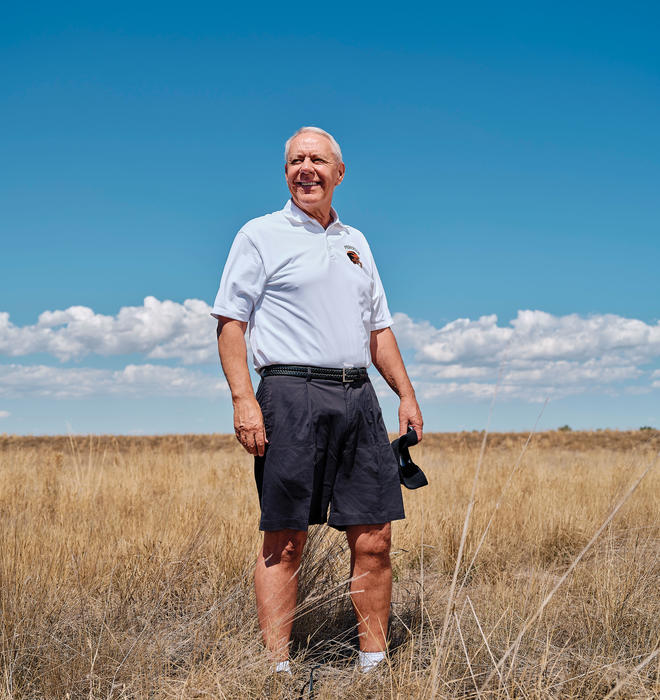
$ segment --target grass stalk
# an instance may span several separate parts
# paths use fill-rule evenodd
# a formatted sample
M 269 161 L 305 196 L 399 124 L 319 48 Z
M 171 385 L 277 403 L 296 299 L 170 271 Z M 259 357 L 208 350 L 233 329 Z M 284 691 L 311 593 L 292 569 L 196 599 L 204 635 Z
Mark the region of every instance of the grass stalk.
M 518 650 L 521 640 L 529 629 L 539 618 L 556 593 L 570 575 L 616 515 L 620 509 L 629 499 L 644 479 L 658 463 L 660 457 L 660 453 L 633 483 L 622 497 L 615 505 L 591 538 L 545 597 L 533 615 L 526 620 L 516 638 L 498 662 L 496 668 L 501 670 L 504 663 L 510 655 Z M 481 688 L 483 690 L 487 687 L 496 671 L 492 670 Z

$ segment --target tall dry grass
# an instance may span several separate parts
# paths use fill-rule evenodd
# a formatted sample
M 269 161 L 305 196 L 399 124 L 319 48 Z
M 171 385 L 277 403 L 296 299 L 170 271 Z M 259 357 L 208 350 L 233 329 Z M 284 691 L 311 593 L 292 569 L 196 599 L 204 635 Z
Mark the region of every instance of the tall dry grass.
M 341 535 L 319 527 L 311 535 L 301 578 L 300 605 L 292 642 L 297 677 L 290 687 L 275 687 L 260 642 L 250 578 L 259 540 L 257 505 L 250 458 L 228 436 L 170 436 L 159 438 L 0 438 L 0 510 L 1 698 L 231 698 L 296 697 L 311 668 L 317 666 L 316 698 L 547 698 L 660 697 L 660 467 L 651 469 L 630 497 L 625 492 L 655 460 L 660 436 L 647 430 L 639 433 L 546 433 L 534 437 L 523 455 L 526 436 L 512 434 L 489 437 L 458 568 L 456 564 L 482 436 L 478 434 L 429 435 L 414 453 L 431 481 L 428 488 L 405 494 L 407 519 L 394 525 L 394 596 L 388 666 L 366 678 L 354 672 L 355 629 L 346 588 L 348 557 Z M 592 545 L 584 549 L 618 503 L 624 503 Z M 454 594 L 448 600 L 455 571 Z

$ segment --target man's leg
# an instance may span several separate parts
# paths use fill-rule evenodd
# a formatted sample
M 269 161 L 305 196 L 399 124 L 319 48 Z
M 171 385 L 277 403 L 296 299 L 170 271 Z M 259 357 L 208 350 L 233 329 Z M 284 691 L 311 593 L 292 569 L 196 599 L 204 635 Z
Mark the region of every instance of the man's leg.
M 392 572 L 390 559 L 391 531 L 390 522 L 385 524 L 349 526 L 346 531 L 348 543 L 351 551 L 351 576 L 357 578 L 351 584 L 351 596 L 358 623 L 360 650 L 364 652 L 377 652 L 386 650 L 386 640 L 391 598 Z
M 292 626 L 297 593 L 298 575 L 302 553 L 308 534 L 304 531 L 287 529 L 287 530 L 264 532 L 263 545 L 258 557 L 255 573 L 255 588 L 259 621 L 265 645 L 275 662 L 287 660 L 289 653 L 288 645 Z

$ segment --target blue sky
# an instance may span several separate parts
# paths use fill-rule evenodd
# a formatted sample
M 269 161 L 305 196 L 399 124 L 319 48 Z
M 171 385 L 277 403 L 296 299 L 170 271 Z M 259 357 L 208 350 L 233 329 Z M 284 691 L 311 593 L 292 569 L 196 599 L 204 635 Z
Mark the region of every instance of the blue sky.
M 397 332 L 430 430 L 481 429 L 485 426 L 490 396 L 501 375 L 492 427 L 522 431 L 532 426 L 545 398 L 550 398 L 540 427 L 619 428 L 660 425 L 659 229 L 660 213 L 660 61 L 658 4 L 650 3 L 478 3 L 464 6 L 335 3 L 309 10 L 275 5 L 151 4 L 40 3 L 7 9 L 0 30 L 0 161 L 0 311 L 10 315 L 0 320 L 0 433 L 231 431 L 231 408 L 215 358 L 213 322 L 207 316 L 231 240 L 244 221 L 284 205 L 283 142 L 301 124 L 316 124 L 336 134 L 345 155 L 347 175 L 334 200 L 342 218 L 367 234 L 387 290 Z M 381 386 L 387 425 L 395 426 L 396 405 Z

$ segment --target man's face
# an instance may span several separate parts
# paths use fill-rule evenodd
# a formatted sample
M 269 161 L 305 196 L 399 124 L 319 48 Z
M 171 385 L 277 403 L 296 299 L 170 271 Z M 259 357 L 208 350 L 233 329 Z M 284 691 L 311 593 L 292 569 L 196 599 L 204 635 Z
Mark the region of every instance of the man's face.
M 287 184 L 295 204 L 305 211 L 330 208 L 334 189 L 343 179 L 345 168 L 343 163 L 338 163 L 332 151 L 329 140 L 323 135 L 310 132 L 303 132 L 294 139 L 291 144 L 285 169 Z

